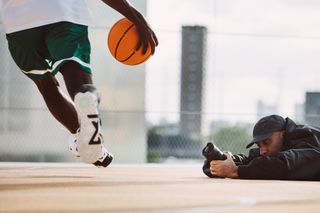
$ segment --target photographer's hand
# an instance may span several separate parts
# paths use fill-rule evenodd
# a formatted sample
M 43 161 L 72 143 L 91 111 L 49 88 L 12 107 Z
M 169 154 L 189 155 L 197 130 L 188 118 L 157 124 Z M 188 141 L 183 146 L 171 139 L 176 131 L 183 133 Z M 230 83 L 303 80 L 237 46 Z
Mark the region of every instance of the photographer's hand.
M 210 166 L 210 170 L 212 174 L 220 177 L 235 178 L 239 177 L 238 176 L 238 168 L 234 162 L 230 154 L 228 153 L 224 153 L 225 156 L 227 156 L 227 159 L 222 161 L 223 160 L 215 160 L 211 161 Z

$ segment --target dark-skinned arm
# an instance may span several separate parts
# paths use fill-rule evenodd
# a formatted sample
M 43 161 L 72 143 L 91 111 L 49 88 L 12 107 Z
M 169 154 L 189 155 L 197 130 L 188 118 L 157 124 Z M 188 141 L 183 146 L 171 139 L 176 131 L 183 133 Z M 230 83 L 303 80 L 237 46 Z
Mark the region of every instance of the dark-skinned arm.
M 139 35 L 139 41 L 138 41 L 136 49 L 138 50 L 142 45 L 143 49 L 143 53 L 146 53 L 148 47 L 150 44 L 152 54 L 154 54 L 155 50 L 155 48 L 158 44 L 158 40 L 154 32 L 149 25 L 142 14 L 136 9 L 127 1 L 125 0 L 102 0 L 103 2 L 127 18 L 134 23 Z

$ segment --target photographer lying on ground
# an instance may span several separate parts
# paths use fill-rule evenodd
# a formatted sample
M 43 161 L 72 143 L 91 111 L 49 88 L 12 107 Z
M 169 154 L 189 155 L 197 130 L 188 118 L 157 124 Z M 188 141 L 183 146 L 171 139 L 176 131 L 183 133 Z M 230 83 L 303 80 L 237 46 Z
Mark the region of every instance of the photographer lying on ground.
M 320 129 L 314 127 L 303 125 L 297 125 L 295 122 L 288 118 L 285 119 L 278 115 L 271 115 L 262 118 L 255 124 L 253 132 L 253 141 L 246 146 L 248 148 L 255 144 L 259 147 L 251 149 L 248 157 L 242 154 L 236 155 L 229 153 L 221 153 L 221 151 L 210 143 L 203 149 L 203 154 L 206 158 L 203 168 L 204 173 L 210 177 L 221 177 L 247 179 L 272 179 L 295 180 L 320 180 Z

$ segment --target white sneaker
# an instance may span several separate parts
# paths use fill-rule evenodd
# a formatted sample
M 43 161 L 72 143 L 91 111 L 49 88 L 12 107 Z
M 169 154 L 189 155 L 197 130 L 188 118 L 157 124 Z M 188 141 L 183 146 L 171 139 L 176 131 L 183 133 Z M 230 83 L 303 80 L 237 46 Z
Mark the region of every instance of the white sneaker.
M 79 157 L 80 157 L 80 155 L 78 151 L 77 138 L 77 132 L 76 134 L 72 134 L 69 136 L 68 143 L 69 149 L 74 156 Z
M 111 163 L 113 159 L 113 155 L 107 151 L 107 150 L 103 145 L 102 147 L 102 157 L 101 155 L 95 163 L 93 163 L 93 164 L 98 167 L 106 167 Z M 78 151 L 77 137 L 77 133 L 75 134 L 71 134 L 68 141 L 69 147 L 69 149 L 74 156 L 79 157 L 80 157 L 80 155 Z
M 93 164 L 98 167 L 106 167 L 111 163 L 113 159 L 113 155 L 107 151 L 107 150 L 103 145 L 102 152 L 103 153 L 102 156 L 94 163 Z
M 80 128 L 78 134 L 77 140 L 78 150 L 81 160 L 87 163 L 94 163 L 100 158 L 104 155 L 103 147 L 102 142 L 103 144 L 103 138 L 101 132 L 101 126 L 99 117 L 98 106 L 98 102 L 99 100 L 96 94 L 92 92 L 88 92 L 82 93 L 80 92 L 75 95 L 75 101 L 74 99 L 75 106 L 80 124 Z

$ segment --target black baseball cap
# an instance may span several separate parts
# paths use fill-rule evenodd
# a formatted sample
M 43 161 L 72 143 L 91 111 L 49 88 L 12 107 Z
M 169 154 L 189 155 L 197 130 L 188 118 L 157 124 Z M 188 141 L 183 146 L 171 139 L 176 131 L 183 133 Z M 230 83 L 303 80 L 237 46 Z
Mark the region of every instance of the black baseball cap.
M 272 135 L 275 132 L 284 130 L 285 123 L 285 119 L 282 117 L 278 115 L 270 115 L 260 119 L 255 125 L 253 131 L 253 140 L 245 147 L 248 148 L 249 148 L 254 144 L 260 141 L 262 141 L 266 139 Z

